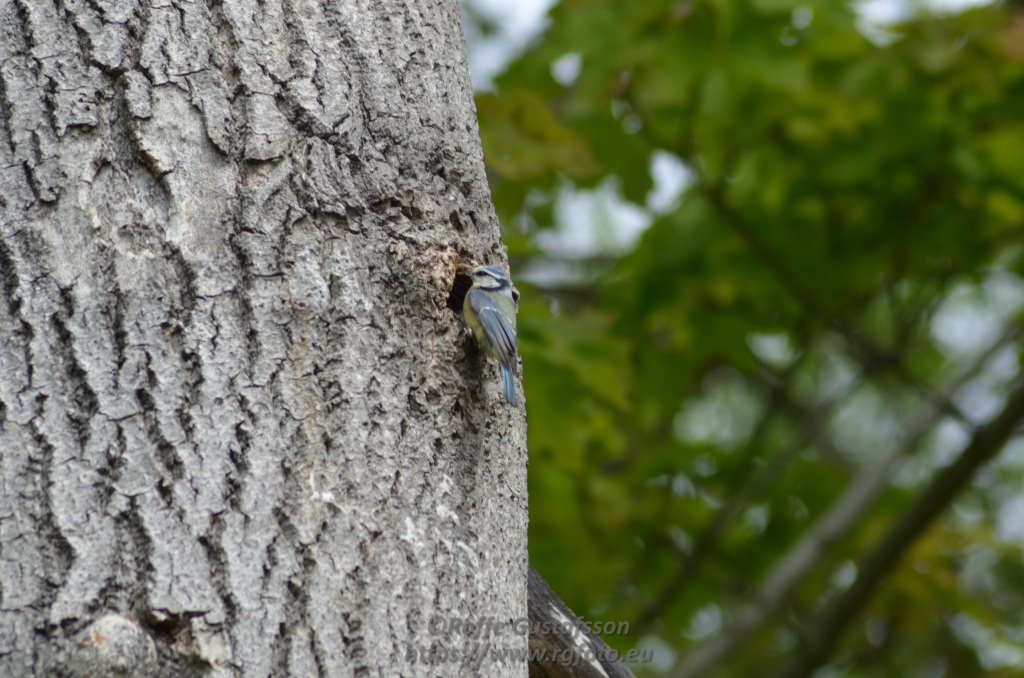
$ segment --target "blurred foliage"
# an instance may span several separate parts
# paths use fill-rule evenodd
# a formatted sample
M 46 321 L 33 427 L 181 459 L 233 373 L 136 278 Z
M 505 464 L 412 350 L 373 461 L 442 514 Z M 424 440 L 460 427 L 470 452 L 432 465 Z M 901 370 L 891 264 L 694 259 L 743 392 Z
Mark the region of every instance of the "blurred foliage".
M 1024 298 L 1024 17 L 998 5 L 901 23 L 881 45 L 864 38 L 847 3 L 833 0 L 561 0 L 544 35 L 477 99 L 484 150 L 522 301 L 519 322 L 530 430 L 530 559 L 567 603 L 585 618 L 634 622 L 633 634 L 606 638 L 615 648 L 660 647 L 661 670 L 728 627 L 733 613 L 854 479 L 904 443 L 907 449 L 878 497 L 816 562 L 767 621 L 713 669 L 710 676 L 766 675 L 785 662 L 815 610 L 856 576 L 858 562 L 941 467 L 962 452 L 976 427 L 997 415 L 1020 368 L 1016 328 Z M 1024 498 L 1024 447 L 1015 441 L 902 557 L 829 658 L 829 676 L 1024 676 Z M 604 185 L 610 175 L 621 199 L 641 206 L 651 223 L 635 246 L 568 256 L 542 248 L 542 234 L 556 228 L 559 195 Z M 645 208 L 654 185 L 651 160 L 660 153 L 688 170 L 694 180 L 667 209 Z M 925 404 L 956 379 L 951 406 L 933 412 Z M 657 663 L 636 668 L 637 674 L 657 674 Z M 906 443 L 913 421 L 924 434 Z

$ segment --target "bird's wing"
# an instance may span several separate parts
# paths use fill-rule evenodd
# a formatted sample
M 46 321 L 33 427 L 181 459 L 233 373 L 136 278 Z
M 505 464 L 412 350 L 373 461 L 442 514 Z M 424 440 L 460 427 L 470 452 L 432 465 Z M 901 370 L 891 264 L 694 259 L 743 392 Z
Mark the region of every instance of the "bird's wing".
M 475 288 L 470 290 L 467 296 L 470 307 L 477 316 L 490 341 L 506 364 L 510 366 L 515 363 L 516 345 L 516 332 L 510 320 L 487 294 L 479 289 Z

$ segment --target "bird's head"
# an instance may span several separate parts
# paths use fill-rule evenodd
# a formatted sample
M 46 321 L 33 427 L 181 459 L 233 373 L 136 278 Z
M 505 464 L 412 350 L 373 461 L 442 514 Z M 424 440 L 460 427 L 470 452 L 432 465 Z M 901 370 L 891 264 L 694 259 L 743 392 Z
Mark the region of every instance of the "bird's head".
M 511 283 L 508 277 L 504 275 L 501 271 L 491 266 L 481 266 L 469 272 L 469 275 L 473 282 L 473 286 L 483 289 L 496 291 L 511 287 Z

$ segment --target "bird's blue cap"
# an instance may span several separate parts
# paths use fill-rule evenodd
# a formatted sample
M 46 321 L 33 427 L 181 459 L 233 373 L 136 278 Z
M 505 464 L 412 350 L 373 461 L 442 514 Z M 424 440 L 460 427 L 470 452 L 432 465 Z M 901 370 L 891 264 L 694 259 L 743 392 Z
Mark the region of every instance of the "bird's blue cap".
M 483 270 L 494 276 L 500 278 L 506 278 L 505 274 L 498 269 L 492 266 L 481 266 L 479 270 Z

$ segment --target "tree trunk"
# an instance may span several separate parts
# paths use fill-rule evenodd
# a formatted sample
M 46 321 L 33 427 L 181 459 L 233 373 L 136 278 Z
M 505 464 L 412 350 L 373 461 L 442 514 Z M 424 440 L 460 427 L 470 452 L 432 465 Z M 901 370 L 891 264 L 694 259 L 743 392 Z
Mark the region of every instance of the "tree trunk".
M 262 1 L 0 0 L 0 626 L 0 676 L 87 675 L 359 676 L 364 675 L 526 675 L 525 661 L 422 664 L 430 645 L 464 649 L 467 640 L 443 620 L 487 617 L 507 622 L 526 616 L 526 455 L 524 414 L 502 401 L 497 366 L 471 347 L 446 302 L 458 267 L 473 260 L 503 266 L 504 256 L 485 178 L 456 0 Z M 503 635 L 488 646 L 525 650 L 526 636 Z

